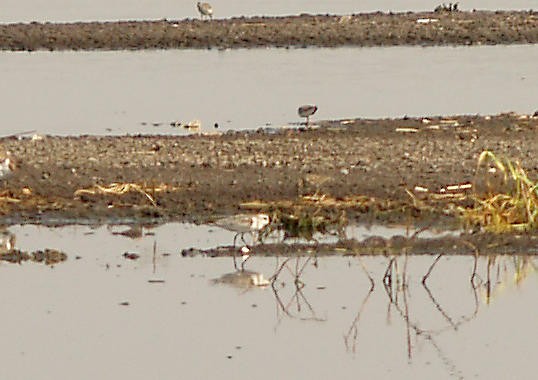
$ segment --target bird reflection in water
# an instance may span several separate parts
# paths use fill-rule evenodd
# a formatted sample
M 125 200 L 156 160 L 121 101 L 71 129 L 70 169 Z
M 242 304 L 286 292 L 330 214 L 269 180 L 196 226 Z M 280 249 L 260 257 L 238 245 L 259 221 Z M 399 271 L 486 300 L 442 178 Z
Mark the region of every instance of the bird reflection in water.
M 264 288 L 270 285 L 270 281 L 264 278 L 264 275 L 261 273 L 249 270 L 239 270 L 231 273 L 227 273 L 217 278 L 210 281 L 214 284 L 222 284 L 231 286 L 240 289 L 249 290 L 258 287 Z
M 0 229 L 0 253 L 6 253 L 14 249 L 15 248 L 15 244 L 16 238 L 14 234 L 4 229 Z

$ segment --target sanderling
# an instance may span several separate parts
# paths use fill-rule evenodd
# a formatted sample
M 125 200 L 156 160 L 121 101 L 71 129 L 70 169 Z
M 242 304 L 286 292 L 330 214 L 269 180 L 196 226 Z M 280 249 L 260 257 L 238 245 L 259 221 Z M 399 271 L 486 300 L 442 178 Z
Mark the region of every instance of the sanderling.
M 212 20 L 213 10 L 212 6 L 209 3 L 205 2 L 197 2 L 197 7 L 200 14 L 201 19 L 205 18 L 204 17 L 204 16 L 208 16 Z
M 308 128 L 309 124 L 309 117 L 316 113 L 316 112 L 318 108 L 316 105 L 303 105 L 298 108 L 298 115 L 301 117 L 305 117 L 306 119 L 306 125 Z
M 235 248 L 237 237 L 240 236 L 244 244 L 247 244 L 244 239 L 244 234 L 249 233 L 253 235 L 260 232 L 262 230 L 269 224 L 270 220 L 268 215 L 264 214 L 239 214 L 222 218 L 213 223 L 217 226 L 236 233 L 234 237 L 233 244 Z

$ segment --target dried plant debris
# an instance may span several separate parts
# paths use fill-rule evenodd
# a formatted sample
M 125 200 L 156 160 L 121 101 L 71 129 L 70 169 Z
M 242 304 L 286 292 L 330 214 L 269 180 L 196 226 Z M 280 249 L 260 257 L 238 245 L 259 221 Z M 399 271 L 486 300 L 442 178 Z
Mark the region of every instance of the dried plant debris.
M 159 192 L 168 191 L 175 191 L 179 188 L 163 184 L 152 186 L 147 186 L 134 183 L 113 183 L 109 185 L 103 186 L 97 184 L 85 189 L 79 189 L 74 192 L 74 197 L 80 199 L 84 196 L 89 195 L 121 196 L 130 193 L 139 193 L 145 196 L 154 207 L 157 207 L 157 203 L 155 199 L 155 194 Z
M 472 227 L 477 226 L 483 228 L 487 231 L 500 233 L 505 232 L 518 232 L 536 230 L 538 226 L 538 181 L 531 180 L 519 162 L 514 162 L 507 158 L 500 158 L 490 151 L 483 151 L 478 160 L 476 182 L 481 181 L 483 190 L 481 194 L 477 192 L 472 196 L 474 203 L 471 207 L 459 207 L 464 224 Z M 486 167 L 485 171 L 479 169 Z

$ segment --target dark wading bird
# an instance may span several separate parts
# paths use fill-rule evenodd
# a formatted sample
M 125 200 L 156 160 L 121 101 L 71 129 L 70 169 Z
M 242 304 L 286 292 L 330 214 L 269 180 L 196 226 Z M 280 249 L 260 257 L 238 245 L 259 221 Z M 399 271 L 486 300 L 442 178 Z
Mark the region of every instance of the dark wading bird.
M 318 107 L 315 105 L 303 105 L 298 108 L 298 115 L 301 117 L 305 117 L 306 119 L 306 125 L 308 128 L 309 124 L 309 117 L 313 115 L 317 111 Z
M 200 14 L 201 19 L 203 20 L 204 16 L 208 16 L 211 20 L 212 18 L 213 13 L 213 9 L 212 7 L 209 3 L 205 2 L 197 2 L 197 7 Z

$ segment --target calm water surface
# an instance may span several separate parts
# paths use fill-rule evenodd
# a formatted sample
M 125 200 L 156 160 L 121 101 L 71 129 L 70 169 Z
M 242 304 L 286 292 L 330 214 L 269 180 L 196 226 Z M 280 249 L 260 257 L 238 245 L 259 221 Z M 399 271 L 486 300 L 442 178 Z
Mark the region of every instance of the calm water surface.
M 189 1 L 147 0 L 39 0 L 3 0 L 0 15 L 0 23 L 13 22 L 46 21 L 56 22 L 60 21 L 138 19 L 181 19 L 198 17 L 195 0 Z M 274 1 L 260 0 L 211 0 L 216 18 L 222 18 L 258 15 L 287 15 L 304 13 L 317 14 L 345 14 L 378 11 L 418 11 L 433 10 L 440 2 L 436 0 L 298 0 L 291 1 L 279 0 Z M 501 9 L 526 9 L 537 8 L 536 0 L 468 0 L 460 3 L 460 9 L 469 10 L 474 8 L 494 10 Z
M 32 262 L 0 265 L 2 316 L 0 353 L 3 359 L 0 377 L 12 379 L 54 379 L 61 378 L 94 379 L 203 378 L 244 379 L 306 378 L 315 379 L 339 378 L 490 379 L 534 379 L 536 374 L 531 361 L 538 335 L 536 325 L 538 282 L 536 258 L 500 257 L 478 260 L 476 288 L 469 281 L 473 268 L 473 257 L 441 258 L 424 287 L 420 281 L 435 258 L 429 256 L 398 258 L 392 264 L 392 284 L 382 284 L 390 258 L 364 257 L 362 263 L 376 283 L 373 291 L 360 261 L 355 258 L 336 257 L 319 259 L 317 268 L 310 262 L 298 273 L 307 258 L 292 259 L 278 277 L 275 287 L 247 289 L 212 283 L 212 279 L 233 271 L 232 259 L 184 258 L 178 253 L 181 249 L 195 245 L 205 247 L 226 244 L 232 235 L 213 227 L 172 224 L 145 231 L 154 233 L 135 240 L 111 234 L 123 228 L 73 226 L 61 229 L 31 226 L 12 226 L 8 230 L 16 235 L 16 247 L 26 250 L 54 248 L 67 252 L 68 260 L 52 268 Z M 283 258 L 252 258 L 247 268 L 270 276 Z M 141 258 L 134 261 L 123 258 L 123 252 L 137 252 Z M 402 281 L 405 277 L 406 292 L 402 291 Z
M 30 130 L 43 134 L 107 134 L 144 133 L 179 134 L 185 132 L 168 124 L 172 121 L 201 120 L 204 131 L 212 131 L 215 122 L 222 129 L 252 129 L 269 124 L 275 126 L 300 122 L 295 110 L 299 105 L 313 102 L 320 107 L 315 119 L 400 117 L 406 115 L 494 114 L 507 111 L 530 113 L 535 112 L 538 84 L 538 45 L 463 47 L 416 47 L 305 49 L 262 49 L 225 51 L 187 50 L 120 52 L 48 52 L 26 53 L 0 52 L 0 75 L 5 91 L 0 92 L 0 134 L 4 135 Z

